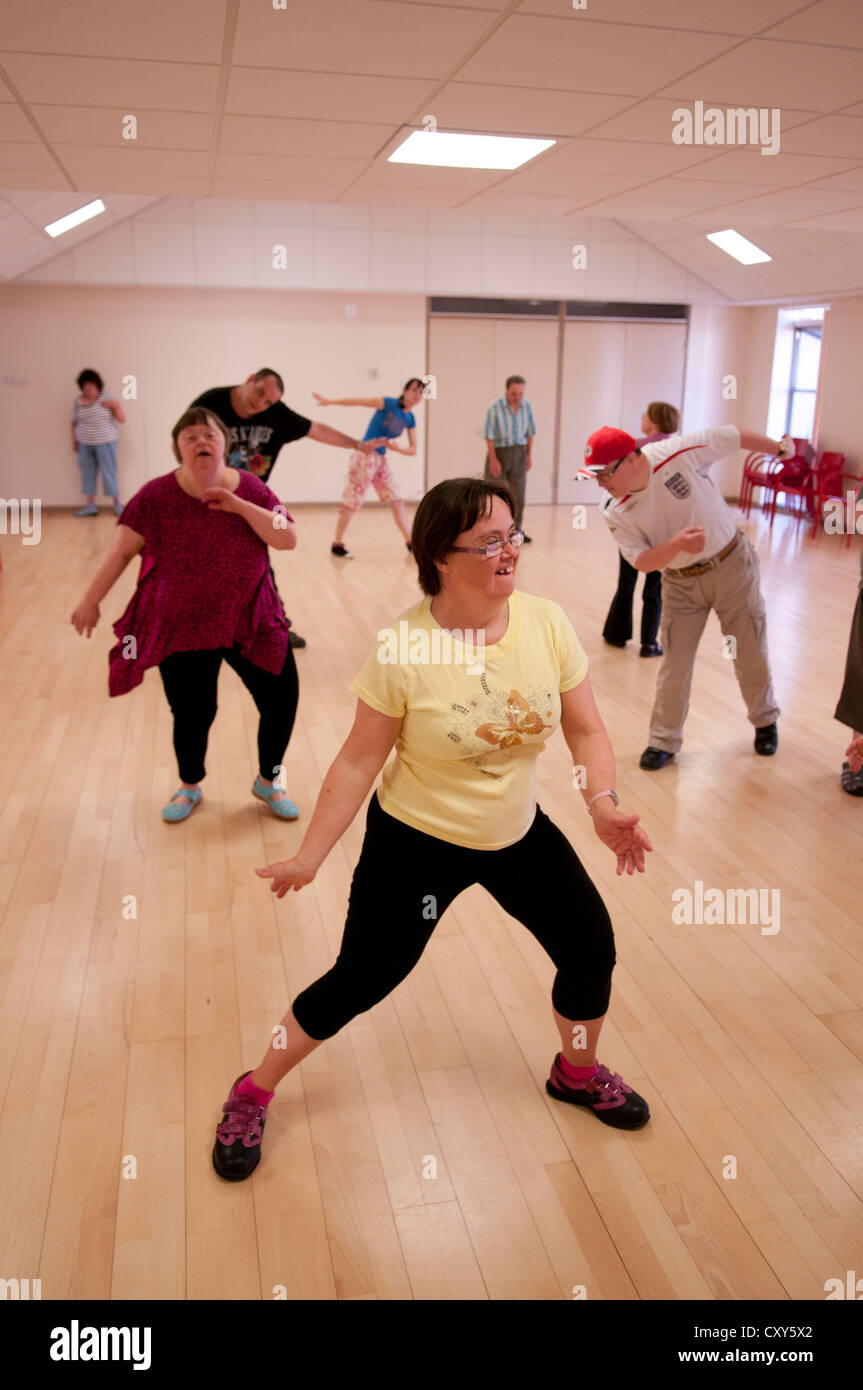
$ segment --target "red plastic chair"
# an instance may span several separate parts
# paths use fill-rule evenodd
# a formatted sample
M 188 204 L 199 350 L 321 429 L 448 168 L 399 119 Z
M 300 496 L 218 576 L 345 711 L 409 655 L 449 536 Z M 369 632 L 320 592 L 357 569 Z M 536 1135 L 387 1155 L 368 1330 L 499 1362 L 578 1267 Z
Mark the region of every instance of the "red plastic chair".
M 819 458 L 815 470 L 816 487 L 813 532 L 814 536 L 823 517 L 824 506 L 828 500 L 840 500 L 844 506 L 847 501 L 847 492 L 852 492 L 855 498 L 861 483 L 861 478 L 843 471 L 847 458 L 846 454 L 833 451 L 824 451 Z M 845 517 L 846 548 L 850 547 L 851 535 L 855 529 L 856 507 L 851 517 Z
M 744 462 L 739 493 L 738 506 L 748 518 L 750 514 L 754 489 L 758 487 L 762 489 L 762 508 L 766 494 L 772 493 L 775 483 L 775 470 L 771 471 L 771 465 L 775 464 L 776 460 L 762 453 L 753 452 L 748 454 Z
M 791 499 L 799 499 L 799 505 L 793 505 L 790 509 L 796 520 L 801 520 L 806 513 L 817 516 L 815 503 L 816 489 L 815 474 L 805 460 L 795 455 L 794 459 L 777 461 L 779 465 L 774 474 L 770 522 L 771 528 L 775 517 L 778 496 L 783 494 L 787 506 Z

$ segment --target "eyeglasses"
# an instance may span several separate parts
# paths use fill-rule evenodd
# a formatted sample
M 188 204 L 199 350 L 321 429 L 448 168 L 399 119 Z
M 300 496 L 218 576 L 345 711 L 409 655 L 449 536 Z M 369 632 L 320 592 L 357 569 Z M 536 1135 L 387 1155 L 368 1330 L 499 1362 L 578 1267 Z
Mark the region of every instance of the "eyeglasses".
M 473 547 L 461 547 L 455 546 L 451 547 L 451 552 L 477 554 L 489 558 L 499 555 L 508 544 L 517 550 L 522 545 L 524 538 L 524 532 L 516 529 L 509 534 L 505 540 L 491 542 L 484 547 L 479 548 Z
M 617 470 L 626 460 L 626 456 L 617 461 L 610 469 L 605 469 L 601 472 L 594 475 L 596 481 L 609 480 Z

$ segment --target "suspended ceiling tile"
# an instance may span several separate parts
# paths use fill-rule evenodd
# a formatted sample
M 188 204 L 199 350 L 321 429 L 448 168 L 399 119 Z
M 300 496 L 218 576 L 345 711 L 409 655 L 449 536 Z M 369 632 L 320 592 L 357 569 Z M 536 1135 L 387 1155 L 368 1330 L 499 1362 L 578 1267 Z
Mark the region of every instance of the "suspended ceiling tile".
M 123 134 L 124 128 L 133 129 L 123 121 L 127 110 L 122 107 L 49 106 L 38 104 L 30 107 L 47 140 L 75 144 L 89 144 L 122 148 L 146 148 L 208 150 L 214 137 L 215 124 L 212 115 L 184 112 L 146 111 L 137 115 L 136 139 L 126 139 Z
M 372 158 L 394 133 L 391 126 L 359 122 L 321 121 L 233 116 L 225 116 L 222 129 L 221 150 L 228 153 L 259 153 L 275 155 L 326 156 L 349 158 Z
M 821 2 L 807 7 L 800 12 L 771 27 L 767 32 L 766 37 L 822 44 L 833 44 L 847 48 L 852 47 L 863 49 L 863 8 L 854 0 L 821 0 Z
M 36 3 L 6 4 L 3 13 L 3 46 L 5 50 L 55 54 L 96 55 L 101 59 L 131 58 L 170 61 L 193 54 L 199 62 L 217 63 L 220 58 L 227 0 L 182 0 L 182 4 L 158 2 L 143 5 L 135 0 L 86 0 L 86 14 L 81 4 L 71 4 L 66 0 L 40 0 Z
M 378 74 L 408 74 L 421 78 L 443 78 L 461 60 L 465 50 L 477 41 L 495 18 L 486 10 L 448 6 L 442 9 L 428 4 L 401 4 L 386 0 L 327 0 L 327 4 L 293 4 L 289 11 L 262 11 L 259 5 L 242 5 L 233 45 L 233 61 L 241 65 L 298 70 Z
M 440 128 L 554 137 L 578 134 L 625 108 L 633 99 L 629 96 L 553 91 L 540 87 L 533 88 L 523 84 L 509 85 L 470 83 L 457 80 L 449 83 L 428 103 L 422 114 L 433 114 Z
M 18 53 L 4 55 L 3 64 L 25 102 L 64 105 L 122 107 L 124 112 L 133 114 L 148 110 L 209 112 L 215 109 L 219 72 L 218 67 L 187 63 L 161 63 L 118 60 L 107 63 L 99 59 Z
M 458 78 L 469 81 L 503 82 L 568 91 L 646 95 L 680 75 L 717 57 L 735 44 L 731 38 L 676 30 L 672 41 L 667 31 L 608 23 L 580 23 L 572 10 L 564 19 L 553 19 L 521 14 L 510 16 L 460 69 Z
M 367 123 L 399 124 L 406 121 L 435 89 L 434 80 L 413 78 L 408 75 L 386 76 L 370 76 L 339 73 L 292 71 L 234 66 L 230 69 L 225 109 L 230 114 L 325 120 L 353 121 L 360 118 Z
M 802 44 L 753 39 L 670 82 L 658 95 L 678 97 L 684 100 L 706 99 L 716 92 L 722 92 L 722 104 L 761 108 L 780 108 L 790 98 L 806 97 L 800 104 L 811 110 L 830 112 L 838 105 L 853 101 L 860 96 L 860 52 L 811 44 Z
M 601 124 L 590 132 L 590 138 L 598 138 L 673 145 L 672 132 L 675 126 L 674 113 L 687 104 L 676 98 L 662 97 L 651 97 L 629 110 Z M 797 123 L 812 120 L 813 112 L 796 107 L 792 110 L 782 110 L 780 121 L 780 137 Z M 681 149 L 701 149 L 705 156 L 720 152 L 716 146 L 680 146 Z M 717 106 L 723 109 L 728 104 L 717 99 L 713 92 L 709 100 L 705 97 L 705 106 Z M 801 98 L 805 93 L 795 93 Z
M 603 21 L 686 30 L 705 30 L 720 34 L 743 35 L 754 34 L 799 9 L 801 0 L 723 0 L 721 5 L 695 3 L 691 0 L 663 0 L 659 3 L 645 4 L 643 0 L 603 0 L 599 13 Z M 574 20 L 581 21 L 592 18 L 594 12 L 589 2 L 585 10 L 573 11 L 571 0 L 522 0 L 519 11 L 552 15 L 570 11 Z

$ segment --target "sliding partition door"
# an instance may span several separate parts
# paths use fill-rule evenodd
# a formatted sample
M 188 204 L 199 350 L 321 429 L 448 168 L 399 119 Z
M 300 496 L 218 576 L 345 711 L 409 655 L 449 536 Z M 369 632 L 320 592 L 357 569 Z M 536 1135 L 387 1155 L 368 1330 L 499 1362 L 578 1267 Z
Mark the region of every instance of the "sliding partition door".
M 435 379 L 436 399 L 426 401 L 428 441 L 428 488 L 447 477 L 473 475 L 482 472 L 487 450 L 484 440 L 485 415 L 491 402 L 505 394 L 505 380 L 510 375 L 522 375 L 526 381 L 526 397 L 532 402 L 538 432 L 533 451 L 533 466 L 528 476 L 527 495 L 529 503 L 550 503 L 553 499 L 554 441 L 559 327 L 557 320 L 433 317 L 429 319 L 429 346 L 428 371 Z
M 618 323 L 597 321 L 569 320 L 565 326 L 560 448 L 558 466 L 558 502 L 596 503 L 603 494 L 597 483 L 572 481 L 572 476 L 583 461 L 584 445 L 590 434 L 604 425 L 621 428 L 638 438 L 642 415 L 651 400 L 664 400 L 680 409 L 683 388 L 686 335 L 686 324 Z

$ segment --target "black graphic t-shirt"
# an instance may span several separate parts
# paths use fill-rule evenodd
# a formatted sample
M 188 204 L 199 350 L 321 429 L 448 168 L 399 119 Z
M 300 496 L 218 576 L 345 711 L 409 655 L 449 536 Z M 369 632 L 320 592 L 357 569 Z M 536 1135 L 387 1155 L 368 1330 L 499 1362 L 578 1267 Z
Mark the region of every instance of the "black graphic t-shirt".
M 296 413 L 280 401 L 263 411 L 248 418 L 239 417 L 231 403 L 231 387 L 221 387 L 205 391 L 192 402 L 192 406 L 201 406 L 211 411 L 220 418 L 230 432 L 231 443 L 226 462 L 236 468 L 251 472 L 264 481 L 269 477 L 282 445 L 306 437 L 313 421 Z

